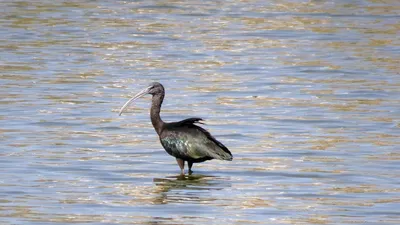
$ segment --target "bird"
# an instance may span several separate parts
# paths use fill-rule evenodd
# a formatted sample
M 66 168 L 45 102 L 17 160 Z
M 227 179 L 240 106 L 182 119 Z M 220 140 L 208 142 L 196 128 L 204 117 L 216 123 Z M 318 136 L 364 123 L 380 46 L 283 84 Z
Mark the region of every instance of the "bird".
M 232 161 L 233 157 L 232 154 L 228 148 L 215 138 L 205 129 L 197 124 L 204 124 L 202 118 L 194 117 L 175 122 L 164 122 L 161 118 L 160 114 L 161 106 L 163 102 L 165 94 L 164 86 L 158 82 L 152 82 L 149 86 L 138 92 L 135 96 L 131 98 L 123 105 L 119 111 L 119 117 L 127 107 L 135 100 L 147 94 L 152 95 L 152 102 L 150 112 L 150 119 L 155 130 L 159 137 L 161 144 L 168 154 L 176 158 L 176 162 L 180 168 L 181 175 L 185 175 L 185 162 L 187 162 L 189 168 L 188 173 L 190 176 L 193 172 L 192 167 L 194 163 L 200 163 L 205 161 L 214 159 Z

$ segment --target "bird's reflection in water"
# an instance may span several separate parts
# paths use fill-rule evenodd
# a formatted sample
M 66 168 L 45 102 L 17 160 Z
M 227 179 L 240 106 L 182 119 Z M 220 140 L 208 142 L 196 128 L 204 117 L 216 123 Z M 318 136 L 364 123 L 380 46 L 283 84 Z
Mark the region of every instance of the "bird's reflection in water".
M 222 190 L 227 187 L 231 185 L 229 181 L 220 177 L 197 174 L 195 175 L 189 175 L 169 176 L 165 178 L 154 178 L 153 181 L 155 183 L 156 187 L 154 191 L 157 195 L 153 202 L 155 204 L 161 204 L 190 202 L 194 203 L 197 202 L 206 202 L 215 201 L 217 198 L 210 197 L 209 190 L 217 191 Z

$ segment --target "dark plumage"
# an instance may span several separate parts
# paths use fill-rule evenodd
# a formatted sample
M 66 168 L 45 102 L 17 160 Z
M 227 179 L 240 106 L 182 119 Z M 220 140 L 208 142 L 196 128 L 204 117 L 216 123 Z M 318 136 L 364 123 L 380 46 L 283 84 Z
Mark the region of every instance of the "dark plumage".
M 162 145 L 168 154 L 175 157 L 181 169 L 181 173 L 184 174 L 184 164 L 187 160 L 189 168 L 189 175 L 193 171 L 191 170 L 193 163 L 198 163 L 213 159 L 225 160 L 232 161 L 232 155 L 228 148 L 216 139 L 206 130 L 195 124 L 201 124 L 202 118 L 190 118 L 177 122 L 167 123 L 162 121 L 160 114 L 161 107 L 165 93 L 164 88 L 159 82 L 154 82 L 148 87 L 140 92 L 124 104 L 119 113 L 121 115 L 124 109 L 133 101 L 146 94 L 152 94 L 152 104 L 150 112 L 150 115 L 153 126 L 159 136 Z

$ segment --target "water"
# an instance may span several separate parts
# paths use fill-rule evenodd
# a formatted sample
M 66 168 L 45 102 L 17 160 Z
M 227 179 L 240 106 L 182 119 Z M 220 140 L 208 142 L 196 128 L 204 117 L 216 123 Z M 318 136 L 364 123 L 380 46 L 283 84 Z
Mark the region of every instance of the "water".
M 36 1 L 1 1 L 0 56 L 0 224 L 297 224 L 399 224 L 400 190 L 400 128 L 400 72 L 399 5 L 397 1 L 278 1 Z M 162 111 L 163 120 L 174 121 L 194 116 L 206 118 L 207 129 L 233 152 L 233 162 L 212 161 L 194 165 L 193 176 L 180 177 L 175 160 L 164 152 L 149 121 L 150 97 L 139 100 L 120 118 L 116 113 L 127 99 L 154 80 L 163 83 L 167 92 Z

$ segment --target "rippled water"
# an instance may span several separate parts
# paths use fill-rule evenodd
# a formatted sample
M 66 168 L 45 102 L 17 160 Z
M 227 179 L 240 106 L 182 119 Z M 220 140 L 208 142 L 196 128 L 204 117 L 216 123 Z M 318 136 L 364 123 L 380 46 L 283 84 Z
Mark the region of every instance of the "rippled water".
M 400 140 L 400 10 L 398 1 L 298 1 L 47 1 L 7 1 L 1 1 L 0 28 L 0 224 L 278 224 L 400 224 Z M 233 151 L 233 162 L 211 161 L 195 165 L 193 176 L 179 177 L 179 169 L 174 159 L 164 152 L 149 120 L 150 97 L 141 99 L 122 116 L 118 117 L 118 109 L 131 96 L 152 81 L 163 82 L 167 92 L 162 111 L 163 120 L 174 121 L 194 116 L 206 118 L 206 128 Z

